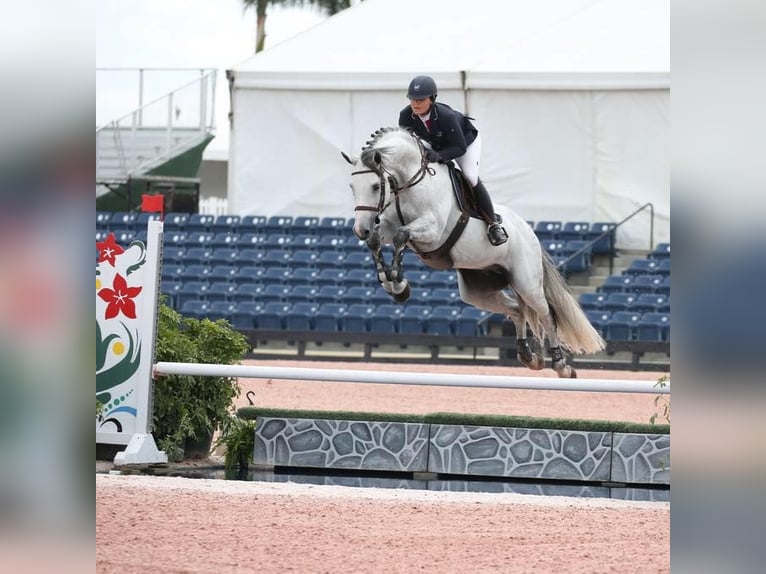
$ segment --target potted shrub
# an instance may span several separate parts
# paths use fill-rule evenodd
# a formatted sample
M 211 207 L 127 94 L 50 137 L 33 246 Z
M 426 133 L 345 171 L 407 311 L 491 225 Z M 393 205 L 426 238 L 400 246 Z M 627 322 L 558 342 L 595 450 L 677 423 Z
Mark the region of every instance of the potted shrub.
M 180 460 L 184 458 L 204 458 L 208 456 L 214 432 L 229 418 L 235 397 L 241 392 L 236 378 L 173 375 L 159 377 L 154 381 L 153 410 L 154 435 L 160 448 L 166 452 L 170 460 Z M 249 349 L 247 338 L 233 329 L 229 323 L 224 320 L 197 319 L 185 317 L 167 306 L 163 299 L 159 307 L 155 361 L 188 362 L 218 364 L 235 364 L 242 360 Z

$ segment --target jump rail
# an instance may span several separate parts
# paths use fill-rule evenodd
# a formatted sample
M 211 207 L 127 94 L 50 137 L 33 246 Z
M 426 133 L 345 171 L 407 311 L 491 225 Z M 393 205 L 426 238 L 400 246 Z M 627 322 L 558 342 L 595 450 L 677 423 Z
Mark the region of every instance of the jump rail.
M 159 362 L 154 365 L 153 372 L 154 376 L 165 375 L 177 375 L 297 380 L 358 383 L 418 385 L 460 387 L 474 387 L 543 390 L 595 392 L 670 394 L 670 383 L 662 386 L 653 381 L 641 380 L 595 379 L 556 379 L 537 377 L 508 377 L 489 375 L 448 374 L 413 372 L 398 372 L 334 369 L 320 369 L 264 366 L 233 365 L 169 362 Z

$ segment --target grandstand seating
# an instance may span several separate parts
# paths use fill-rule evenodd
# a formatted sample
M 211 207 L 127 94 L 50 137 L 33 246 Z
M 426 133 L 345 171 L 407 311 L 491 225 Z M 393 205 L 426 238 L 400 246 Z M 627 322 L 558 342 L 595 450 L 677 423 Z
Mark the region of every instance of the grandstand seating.
M 343 218 L 238 216 L 202 216 L 198 214 L 168 213 L 165 218 L 164 257 L 160 290 L 171 306 L 195 317 L 227 318 L 238 328 L 285 329 L 474 336 L 486 333 L 489 321 L 504 321 L 503 317 L 473 308 L 460 301 L 455 270 L 431 270 L 413 251 L 405 252 L 403 263 L 413 293 L 404 305 L 395 302 L 378 284 L 374 263 L 366 246 L 351 234 L 351 220 Z M 661 243 L 644 259 L 635 259 L 622 275 L 609 276 L 593 293 L 582 293 L 578 298 L 590 321 L 607 339 L 625 341 L 667 341 L 669 336 L 670 243 Z M 614 223 L 540 221 L 530 224 L 547 251 L 559 261 L 581 249 L 602 232 L 613 228 Z M 102 239 L 113 230 L 119 243 L 126 245 L 141 233 L 144 238 L 146 222 L 158 214 L 112 213 L 96 213 L 97 237 Z M 614 233 L 609 233 L 600 243 L 566 265 L 565 273 L 587 270 L 594 254 L 613 250 Z

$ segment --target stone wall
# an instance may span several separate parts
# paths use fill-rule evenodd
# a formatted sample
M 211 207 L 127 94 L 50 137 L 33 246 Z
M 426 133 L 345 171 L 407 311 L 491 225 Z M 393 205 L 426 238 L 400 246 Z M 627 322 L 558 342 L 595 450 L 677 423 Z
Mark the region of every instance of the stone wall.
M 254 463 L 261 466 L 369 470 L 486 477 L 551 479 L 590 482 L 613 482 L 629 484 L 670 484 L 670 436 L 661 434 L 642 434 L 448 425 L 417 423 L 383 422 L 257 417 Z

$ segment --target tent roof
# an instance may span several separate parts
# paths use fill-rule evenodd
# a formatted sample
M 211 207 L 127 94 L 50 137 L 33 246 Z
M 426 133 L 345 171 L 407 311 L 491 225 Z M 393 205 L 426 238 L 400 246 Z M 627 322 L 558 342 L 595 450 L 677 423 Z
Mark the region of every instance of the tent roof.
M 669 0 L 548 0 L 539 3 L 526 0 L 477 0 L 467 3 L 462 0 L 369 0 L 340 13 L 293 38 L 249 58 L 233 69 L 238 88 L 356 90 L 403 89 L 414 74 L 425 73 L 433 75 L 441 89 L 528 87 L 544 79 L 549 87 L 578 87 L 578 80 L 602 81 L 619 77 L 623 87 L 646 87 L 647 79 L 669 85 Z

